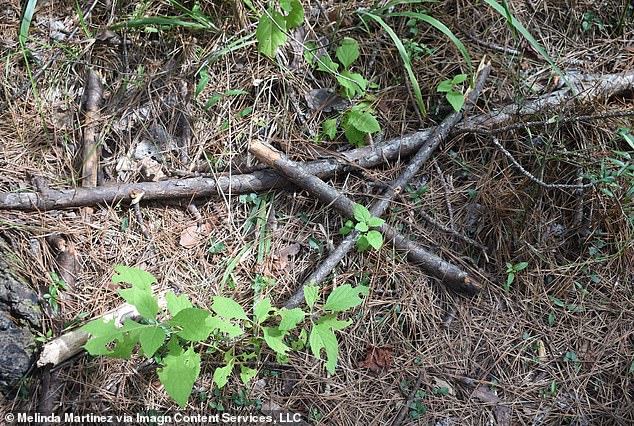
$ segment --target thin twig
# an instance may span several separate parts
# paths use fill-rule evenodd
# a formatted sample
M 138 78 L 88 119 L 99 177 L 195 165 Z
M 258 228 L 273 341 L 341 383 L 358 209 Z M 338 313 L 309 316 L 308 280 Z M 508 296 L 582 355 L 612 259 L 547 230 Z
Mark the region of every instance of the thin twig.
M 392 426 L 400 426 L 408 413 L 410 407 L 412 403 L 416 398 L 416 394 L 423 382 L 425 375 L 424 371 L 421 371 L 418 375 L 417 379 L 413 388 L 408 396 L 406 403 L 400 409 L 398 414 L 392 423 Z
M 592 182 L 585 184 L 552 184 L 544 182 L 533 175 L 522 167 L 515 159 L 510 152 L 506 150 L 498 140 L 494 137 L 492 141 L 497 148 L 520 170 L 520 172 L 530 179 L 532 181 L 545 188 L 550 189 L 579 189 L 591 187 L 596 183 Z

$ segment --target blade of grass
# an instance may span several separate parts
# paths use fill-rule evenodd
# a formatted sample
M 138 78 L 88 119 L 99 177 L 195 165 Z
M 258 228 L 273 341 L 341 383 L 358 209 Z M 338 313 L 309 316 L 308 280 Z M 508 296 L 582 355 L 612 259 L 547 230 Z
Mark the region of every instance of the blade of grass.
M 242 257 L 251 247 L 252 245 L 251 243 L 247 243 L 238 253 L 235 257 L 230 260 L 224 272 L 221 280 L 219 294 L 223 294 L 222 293 L 224 289 L 224 285 L 228 282 L 235 268 Z
M 359 11 L 360 14 L 365 15 L 377 22 L 388 34 L 397 48 L 398 52 L 402 59 L 406 70 L 420 111 L 423 118 L 426 116 L 426 109 L 422 97 L 421 89 L 411 66 L 411 60 L 403 44 L 398 36 L 388 24 L 380 17 L 371 13 L 363 11 Z
M 35 9 L 38 0 L 29 0 L 26 5 L 22 19 L 20 28 L 19 37 L 19 41 L 22 46 L 27 38 L 32 19 Z
M 202 23 L 189 21 L 182 19 L 182 16 L 177 16 L 173 17 L 146 17 L 137 19 L 133 19 L 122 23 L 116 24 L 110 28 L 114 30 L 126 27 L 142 27 L 151 25 L 181 27 L 196 30 L 205 30 L 214 29 L 214 28 Z
M 550 64 L 553 69 L 566 83 L 569 88 L 576 94 L 576 91 L 574 87 L 560 68 L 555 64 L 546 51 L 524 26 L 511 14 L 509 10 L 494 0 L 483 0 L 501 15 L 506 18 L 508 23 L 514 28 L 522 34 L 522 35 L 541 56 Z
M 471 86 L 473 87 L 473 69 L 470 55 L 467 49 L 460 39 L 458 39 L 450 29 L 441 22 L 431 16 L 418 12 L 394 12 L 385 16 L 402 16 L 420 20 L 427 23 L 441 32 L 449 38 L 456 47 L 465 60 L 469 69 L 470 81 Z

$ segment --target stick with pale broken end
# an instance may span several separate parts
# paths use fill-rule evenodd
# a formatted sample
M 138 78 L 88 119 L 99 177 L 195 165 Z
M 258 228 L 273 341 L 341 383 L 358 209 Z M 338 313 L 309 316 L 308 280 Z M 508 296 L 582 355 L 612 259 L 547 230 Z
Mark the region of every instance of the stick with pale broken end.
M 89 339 L 89 334 L 81 329 L 75 329 L 52 340 L 44 344 L 37 363 L 37 367 L 43 367 L 49 365 L 55 366 L 65 361 L 83 350 L 83 347 Z M 127 318 L 139 318 L 140 315 L 135 307 L 129 303 L 124 303 L 116 309 L 97 318 L 106 321 L 114 320 L 116 325 L 119 326 L 124 323 Z M 163 293 L 158 296 L 158 303 L 159 307 L 164 308 L 167 304 Z
M 395 197 L 409 182 L 440 144 L 449 134 L 452 129 L 475 104 L 479 95 L 490 72 L 490 66 L 486 66 L 480 70 L 474 89 L 469 95 L 462 111 L 450 114 L 435 130 L 433 134 L 427 142 L 423 144 L 409 164 L 396 180 L 391 184 L 385 192 L 370 208 L 370 212 L 373 217 L 382 217 L 388 207 Z M 320 264 L 304 281 L 304 284 L 299 287 L 296 292 L 285 304 L 286 309 L 295 308 L 303 302 L 305 285 L 319 285 L 332 271 L 353 247 L 358 236 L 359 232 L 354 229 Z
M 133 193 L 144 193 L 144 201 L 155 201 L 207 197 L 221 193 L 241 194 L 288 187 L 288 181 L 271 169 L 242 175 L 222 176 L 216 179 L 202 177 L 182 179 L 173 179 L 156 182 L 124 183 L 105 185 L 90 189 L 79 188 L 75 189 L 51 190 L 44 192 L 18 192 L 0 193 L 0 209 L 11 210 L 48 210 L 90 206 L 102 204 L 110 205 L 120 202 L 129 203 L 134 200 Z M 487 113 L 471 115 L 458 125 L 452 133 L 461 133 L 463 128 L 487 132 L 504 122 L 524 116 L 533 116 L 546 111 L 554 111 L 573 100 L 582 100 L 590 103 L 634 88 L 634 71 L 623 74 L 610 74 L 599 76 L 576 74 L 568 76 L 569 80 L 585 89 L 582 96 L 575 97 L 567 87 L 528 102 L 521 107 L 511 104 Z M 301 163 L 302 168 L 322 178 L 328 178 L 347 167 L 369 168 L 408 156 L 420 149 L 434 132 L 435 127 L 372 145 L 340 153 L 335 157 Z
M 273 148 L 258 141 L 252 141 L 249 150 L 260 161 L 274 167 L 291 181 L 309 192 L 325 204 L 333 206 L 343 217 L 353 217 L 355 203 L 340 192 L 317 177 L 303 170 L 299 164 L 289 160 L 281 153 Z M 417 265 L 455 291 L 470 294 L 477 294 L 481 289 L 480 284 L 458 267 L 445 261 L 416 243 L 411 241 L 405 236 L 393 230 L 388 224 L 384 224 L 377 228 L 384 234 L 386 240 L 397 249 L 407 253 L 408 260 Z

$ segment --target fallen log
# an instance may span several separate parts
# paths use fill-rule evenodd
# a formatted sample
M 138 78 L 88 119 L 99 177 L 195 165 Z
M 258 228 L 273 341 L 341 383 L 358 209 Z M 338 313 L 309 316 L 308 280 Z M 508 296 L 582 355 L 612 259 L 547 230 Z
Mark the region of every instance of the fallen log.
M 89 189 L 82 188 L 58 190 L 50 190 L 45 193 L 35 192 L 22 192 L 0 193 L 0 209 L 11 210 L 44 210 L 72 208 L 102 204 L 129 203 L 140 193 L 144 193 L 143 200 L 191 199 L 230 192 L 236 194 L 259 192 L 288 186 L 288 181 L 271 169 L 248 174 L 207 178 L 201 177 L 150 182 L 111 184 Z M 487 130 L 518 117 L 530 117 L 547 111 L 560 109 L 569 102 L 592 102 L 634 89 L 634 71 L 623 74 L 594 75 L 572 74 L 567 77 L 579 93 L 575 96 L 567 86 L 555 92 L 546 95 L 520 106 L 513 104 L 482 114 L 471 115 L 455 128 L 454 133 L 461 133 L 462 128 Z M 433 127 L 409 135 L 341 153 L 335 157 L 301 163 L 301 167 L 308 172 L 321 178 L 327 178 L 349 167 L 369 168 L 410 155 L 418 150 L 426 142 L 437 128 Z

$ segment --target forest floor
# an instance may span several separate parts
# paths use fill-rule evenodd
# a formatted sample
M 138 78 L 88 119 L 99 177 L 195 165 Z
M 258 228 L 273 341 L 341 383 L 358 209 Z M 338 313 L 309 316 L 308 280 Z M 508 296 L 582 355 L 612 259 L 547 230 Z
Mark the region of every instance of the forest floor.
M 270 400 L 316 424 L 353 425 L 390 424 L 404 408 L 403 424 L 452 425 L 563 425 L 634 424 L 634 134 L 632 116 L 576 120 L 578 116 L 633 109 L 632 89 L 614 97 L 564 103 L 559 109 L 518 116 L 502 125 L 543 120 L 541 127 L 519 127 L 494 134 L 461 133 L 446 139 L 384 216 L 390 225 L 477 278 L 484 287 L 475 297 L 454 293 L 386 244 L 379 250 L 350 253 L 321 286 L 324 295 L 344 283 L 369 285 L 370 293 L 350 315 L 352 324 L 338 333 L 339 359 L 335 374 L 328 374 L 323 362 L 306 349 L 290 352 L 288 365 L 262 364 L 256 379 L 243 386 L 236 373 L 220 391 L 211 379 L 220 357 L 207 356 L 185 411 L 247 412 Z M 296 45 L 283 45 L 274 60 L 258 52 L 255 30 L 263 2 L 203 2 L 195 13 L 209 17 L 215 29 L 140 24 L 108 29 L 135 17 L 181 15 L 175 1 L 109 2 L 93 2 L 39 1 L 23 48 L 17 40 L 23 11 L 18 0 L 7 0 L 1 7 L 2 89 L 0 131 L 0 192 L 33 191 L 33 176 L 54 190 L 77 187 L 81 179 L 83 118 L 80 107 L 86 69 L 95 69 L 102 83 L 104 100 L 98 120 L 101 149 L 99 185 L 194 176 L 232 176 L 257 169 L 258 161 L 246 153 L 250 139 L 262 135 L 292 159 L 303 162 L 353 148 L 339 129 L 332 141 L 322 135 L 323 121 L 340 116 L 346 101 L 332 93 L 327 103 L 314 96 L 339 89 L 336 78 L 313 69 Z M 16 252 L 21 271 L 49 306 L 41 337 L 49 339 L 123 303 L 111 281 L 114 265 L 138 266 L 157 276 L 160 289 L 186 294 L 199 306 L 208 306 L 219 293 L 239 302 L 248 311 L 258 293 L 282 304 L 343 237 L 338 232 L 347 220 L 306 192 L 289 184 L 286 188 L 251 194 L 228 192 L 202 199 L 142 200 L 138 210 L 124 203 L 106 203 L 87 210 L 1 211 L 0 232 Z M 361 54 L 350 68 L 371 82 L 364 96 L 382 129 L 363 142 L 378 143 L 439 124 L 451 110 L 437 86 L 443 81 L 470 70 L 458 49 L 436 29 L 413 17 L 385 17 L 412 57 L 412 69 L 420 87 L 427 115 L 422 115 L 401 57 L 391 37 L 378 24 L 364 25 L 357 11 L 371 2 L 303 2 L 306 24 L 292 34 L 306 43 L 327 40 L 331 55 L 344 37 L 358 41 Z M 493 69 L 471 114 L 487 113 L 505 105 L 520 105 L 564 86 L 556 71 L 487 2 L 455 1 L 398 5 L 396 11 L 425 10 L 464 42 L 475 68 L 485 56 Z M 632 2 L 565 2 L 537 0 L 511 3 L 511 11 L 566 74 L 623 74 L 634 69 L 634 31 Z M 56 412 L 166 412 L 177 408 L 158 381 L 155 367 L 138 354 L 124 361 L 80 354 L 55 371 L 62 387 Z M 404 156 L 379 167 L 338 173 L 327 182 L 366 207 L 409 161 Z M 55 254 L 45 240 L 61 234 L 76 253 L 76 281 L 67 291 L 54 282 Z M 6 411 L 35 410 L 42 387 L 37 369 L 3 405 Z M 493 142 L 495 138 L 522 167 L 521 171 Z M 372 350 L 381 368 L 367 368 Z M 275 353 L 264 349 L 265 361 L 275 361 Z M 29 79 L 51 60 L 51 64 L 34 80 Z M 517 270 L 509 286 L 509 268 Z

